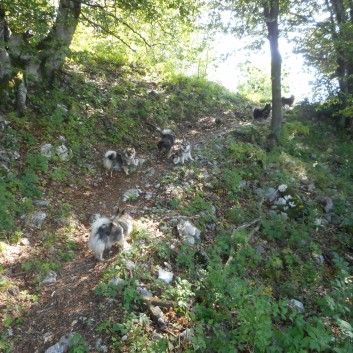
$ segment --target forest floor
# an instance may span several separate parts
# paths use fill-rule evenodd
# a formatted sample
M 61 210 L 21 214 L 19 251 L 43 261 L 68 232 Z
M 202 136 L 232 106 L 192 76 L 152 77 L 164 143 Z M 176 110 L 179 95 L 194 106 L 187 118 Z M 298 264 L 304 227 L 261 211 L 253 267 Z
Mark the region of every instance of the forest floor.
M 23 353 L 41 353 L 58 341 L 61 337 L 71 331 L 79 332 L 87 344 L 94 348 L 97 339 L 96 332 L 98 323 L 108 320 L 113 311 L 116 322 L 122 315 L 122 308 L 113 301 L 107 304 L 107 300 L 94 294 L 96 288 L 106 270 L 113 265 L 120 250 L 115 246 L 103 262 L 96 261 L 92 252 L 88 250 L 87 244 L 92 216 L 98 213 L 107 216 L 112 215 L 117 206 L 125 207 L 128 212 L 135 209 L 134 219 L 138 218 L 138 210 L 145 210 L 144 217 L 149 217 L 149 212 L 159 197 L 159 184 L 171 170 L 180 168 L 159 154 L 157 148 L 153 151 L 137 151 L 136 157 L 145 159 L 146 163 L 130 176 L 120 173 L 114 173 L 112 178 L 106 174 L 101 166 L 101 157 L 94 160 L 98 173 L 91 175 L 82 175 L 83 182 L 80 186 L 74 185 L 65 186 L 49 186 L 48 194 L 55 195 L 49 201 L 54 208 L 61 208 L 62 200 L 73 205 L 73 212 L 70 216 L 73 226 L 75 247 L 73 259 L 65 263 L 58 273 L 56 282 L 48 286 L 34 284 L 30 272 L 23 271 L 21 264 L 37 257 L 44 259 L 41 236 L 52 231 L 59 226 L 55 221 L 51 224 L 45 223 L 40 230 L 30 230 L 27 236 L 31 244 L 29 247 L 20 243 L 7 246 L 6 252 L 1 254 L 1 262 L 12 282 L 11 288 L 17 288 L 22 292 L 31 293 L 40 291 L 39 299 L 33 303 L 27 300 L 21 303 L 21 295 L 7 296 L 8 303 L 22 308 L 23 322 L 13 331 L 14 352 Z M 207 145 L 211 139 L 224 136 L 242 123 L 231 113 L 220 113 L 221 116 L 203 118 L 177 127 L 178 133 L 176 145 L 181 142 L 178 136 L 182 136 L 191 142 L 193 158 L 197 160 L 198 151 L 202 145 Z M 122 200 L 125 190 L 136 189 L 153 192 L 153 198 L 149 200 L 140 198 L 131 202 Z M 158 225 L 150 222 L 149 233 L 158 232 Z M 155 144 L 159 139 L 151 134 L 151 143 Z M 215 118 L 220 118 L 222 123 L 216 123 Z M 102 311 L 102 301 L 106 305 Z M 103 146 L 100 155 L 104 154 Z

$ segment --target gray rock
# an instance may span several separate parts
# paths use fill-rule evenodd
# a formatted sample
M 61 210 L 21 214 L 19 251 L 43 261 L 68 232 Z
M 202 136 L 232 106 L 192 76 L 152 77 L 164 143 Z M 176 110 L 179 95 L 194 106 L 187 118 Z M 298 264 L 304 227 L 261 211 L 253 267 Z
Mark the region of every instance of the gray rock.
M 15 151 L 11 151 L 10 153 L 9 151 L 9 155 L 11 159 L 12 160 L 16 160 L 20 159 L 20 155 L 19 152 Z
M 69 350 L 70 346 L 70 342 L 73 337 L 74 337 L 74 333 L 70 333 L 66 336 L 62 336 L 59 341 L 59 342 L 52 346 L 48 348 L 45 352 L 46 353 L 65 353 Z
M 265 199 L 271 202 L 275 200 L 277 196 L 277 190 L 271 187 L 269 188 L 265 191 L 264 195 L 263 195 Z
M 153 296 L 153 294 L 144 287 L 137 287 L 137 291 L 138 291 L 140 295 L 150 298 L 154 297 Z
M 304 312 L 305 310 L 303 303 L 302 303 L 299 301 L 295 299 L 291 299 L 290 301 L 289 299 L 288 306 L 290 307 L 294 310 L 298 311 L 299 312 Z
M 136 266 L 136 265 L 133 261 L 129 260 L 125 260 L 123 261 L 127 270 L 131 270 L 135 268 Z
M 34 206 L 47 207 L 49 205 L 49 201 L 47 200 L 41 200 L 37 199 L 39 200 L 33 200 L 32 203 Z
M 149 177 L 153 176 L 156 172 L 155 168 L 152 167 L 148 168 L 145 172 L 146 176 L 150 176 Z
M 40 229 L 47 215 L 45 212 L 39 211 L 28 215 L 25 222 L 28 227 L 33 228 Z
M 265 253 L 265 249 L 260 245 L 256 248 L 256 253 L 259 254 L 264 254 Z
M 124 282 L 124 280 L 120 278 L 115 278 L 111 279 L 108 283 L 109 284 L 118 285 L 123 282 Z
M 331 198 L 327 197 L 325 197 L 325 201 L 326 205 L 325 205 L 324 209 L 326 213 L 330 212 L 333 208 L 334 206 Z
M 102 338 L 100 338 L 96 341 L 95 346 L 95 350 L 96 348 L 97 352 L 107 353 L 108 351 L 108 350 L 107 346 L 103 345 L 102 344 Z
M 41 149 L 41 154 L 46 157 L 49 158 L 51 158 L 53 155 L 54 154 L 52 148 L 53 150 L 53 148 L 52 144 L 49 143 L 47 144 L 42 145 L 40 151 Z
M 47 275 L 43 280 L 41 283 L 46 286 L 53 284 L 56 282 L 57 275 L 56 272 L 52 271 L 49 271 Z
M 187 221 L 183 221 L 177 225 L 177 229 L 179 233 L 179 235 L 183 238 L 185 238 L 190 242 L 191 239 L 193 239 L 192 243 L 195 243 L 195 241 L 200 241 L 200 237 L 201 231 L 194 226 L 191 222 Z
M 67 114 L 68 112 L 68 108 L 63 104 L 58 103 L 57 105 L 57 109 L 62 111 L 63 113 Z
M 68 160 L 69 156 L 69 152 L 68 148 L 64 145 L 61 145 L 56 148 L 56 153 L 62 162 Z
M 174 274 L 171 272 L 166 271 L 162 269 L 159 269 L 158 274 L 158 279 L 162 280 L 164 283 L 165 284 L 169 284 L 173 279 Z
M 313 254 L 313 257 L 318 265 L 323 265 L 325 261 L 324 258 L 324 256 L 322 255 Z
M 158 341 L 164 338 L 164 337 L 163 335 L 156 332 L 153 332 L 152 336 L 152 340 L 154 341 Z
M 153 199 L 152 198 L 154 194 L 153 192 L 146 192 L 145 197 L 146 201 L 147 200 Z
M 180 335 L 181 338 L 185 340 L 191 341 L 193 337 L 193 334 L 191 330 L 189 329 L 187 329 L 183 331 Z
M 28 239 L 29 238 L 21 238 L 20 240 L 20 244 L 24 246 L 29 246 L 31 245 Z
M 129 189 L 124 193 L 123 197 L 123 201 L 135 200 L 140 196 L 140 192 L 142 192 L 138 189 Z

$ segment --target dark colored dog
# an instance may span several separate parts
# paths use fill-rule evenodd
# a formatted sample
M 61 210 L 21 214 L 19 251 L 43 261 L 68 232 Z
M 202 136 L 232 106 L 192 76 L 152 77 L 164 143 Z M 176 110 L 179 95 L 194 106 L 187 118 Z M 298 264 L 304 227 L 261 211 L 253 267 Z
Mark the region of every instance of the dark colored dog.
M 167 155 L 168 160 L 171 156 L 175 138 L 173 131 L 169 129 L 164 129 L 161 134 L 161 139 L 157 144 L 158 149 L 160 153 L 166 153 Z
M 253 112 L 253 115 L 254 119 L 267 119 L 269 117 L 272 107 L 271 109 L 271 104 L 266 104 L 264 108 L 263 109 L 255 108 Z
M 294 95 L 292 95 L 288 98 L 283 97 L 281 98 L 282 106 L 288 105 L 290 107 L 292 106 L 295 98 Z

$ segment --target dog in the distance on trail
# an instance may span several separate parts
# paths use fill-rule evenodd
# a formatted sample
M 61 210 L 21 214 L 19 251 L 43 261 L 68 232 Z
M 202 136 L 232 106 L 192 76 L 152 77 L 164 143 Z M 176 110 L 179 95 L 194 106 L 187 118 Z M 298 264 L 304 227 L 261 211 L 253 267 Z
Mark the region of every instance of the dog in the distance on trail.
M 267 103 L 263 109 L 255 108 L 253 111 L 253 115 L 254 119 L 267 119 L 269 117 L 272 107 L 271 109 L 271 104 Z
M 293 105 L 295 97 L 293 96 L 295 95 L 292 95 L 288 98 L 283 97 L 281 98 L 282 106 L 288 105 L 290 107 Z
M 112 176 L 113 171 L 117 171 L 124 170 L 125 174 L 129 176 L 129 167 L 132 165 L 138 166 L 138 159 L 135 159 L 136 153 L 134 148 L 127 148 L 122 153 L 111 150 L 107 151 L 104 156 L 103 161 L 103 165 L 106 171 L 110 171 L 110 175 Z
M 184 164 L 184 162 L 189 160 L 193 162 L 193 158 L 191 156 L 191 146 L 189 141 L 185 141 L 183 140 L 175 154 L 173 156 L 173 163 L 176 164 L 180 164 L 178 163 Z
M 166 153 L 167 155 L 167 159 L 169 159 L 170 158 L 172 154 L 172 150 L 174 145 L 175 137 L 174 132 L 170 129 L 163 129 L 161 133 L 161 139 L 157 144 L 158 149 L 160 153 Z
M 103 261 L 103 255 L 104 251 L 110 249 L 113 244 L 117 243 L 124 249 L 126 246 L 126 239 L 129 238 L 131 232 L 133 228 L 133 221 L 131 216 L 125 212 L 125 209 L 120 211 L 119 207 L 115 215 L 110 218 L 104 217 L 100 217 L 93 222 L 91 226 L 91 233 L 88 242 L 88 247 L 95 253 L 95 257 L 100 261 Z

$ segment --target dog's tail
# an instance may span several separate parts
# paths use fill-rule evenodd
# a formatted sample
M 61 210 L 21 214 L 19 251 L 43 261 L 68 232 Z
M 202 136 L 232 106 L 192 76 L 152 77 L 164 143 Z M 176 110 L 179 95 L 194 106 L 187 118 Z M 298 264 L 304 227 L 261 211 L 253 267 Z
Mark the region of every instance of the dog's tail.
M 174 132 L 170 129 L 163 129 L 161 132 L 161 136 L 162 138 L 166 136 L 170 136 L 170 135 L 174 136 Z
M 112 150 L 109 150 L 105 153 L 104 158 L 112 160 L 116 158 L 117 156 L 117 152 Z
M 103 253 L 105 249 L 105 242 L 101 239 L 100 238 L 100 232 L 101 228 L 105 226 L 108 227 L 111 223 L 111 222 L 108 218 L 104 217 L 100 217 L 93 222 L 91 226 L 91 233 L 88 242 L 88 247 L 94 252 L 96 257 L 99 261 L 103 261 Z

